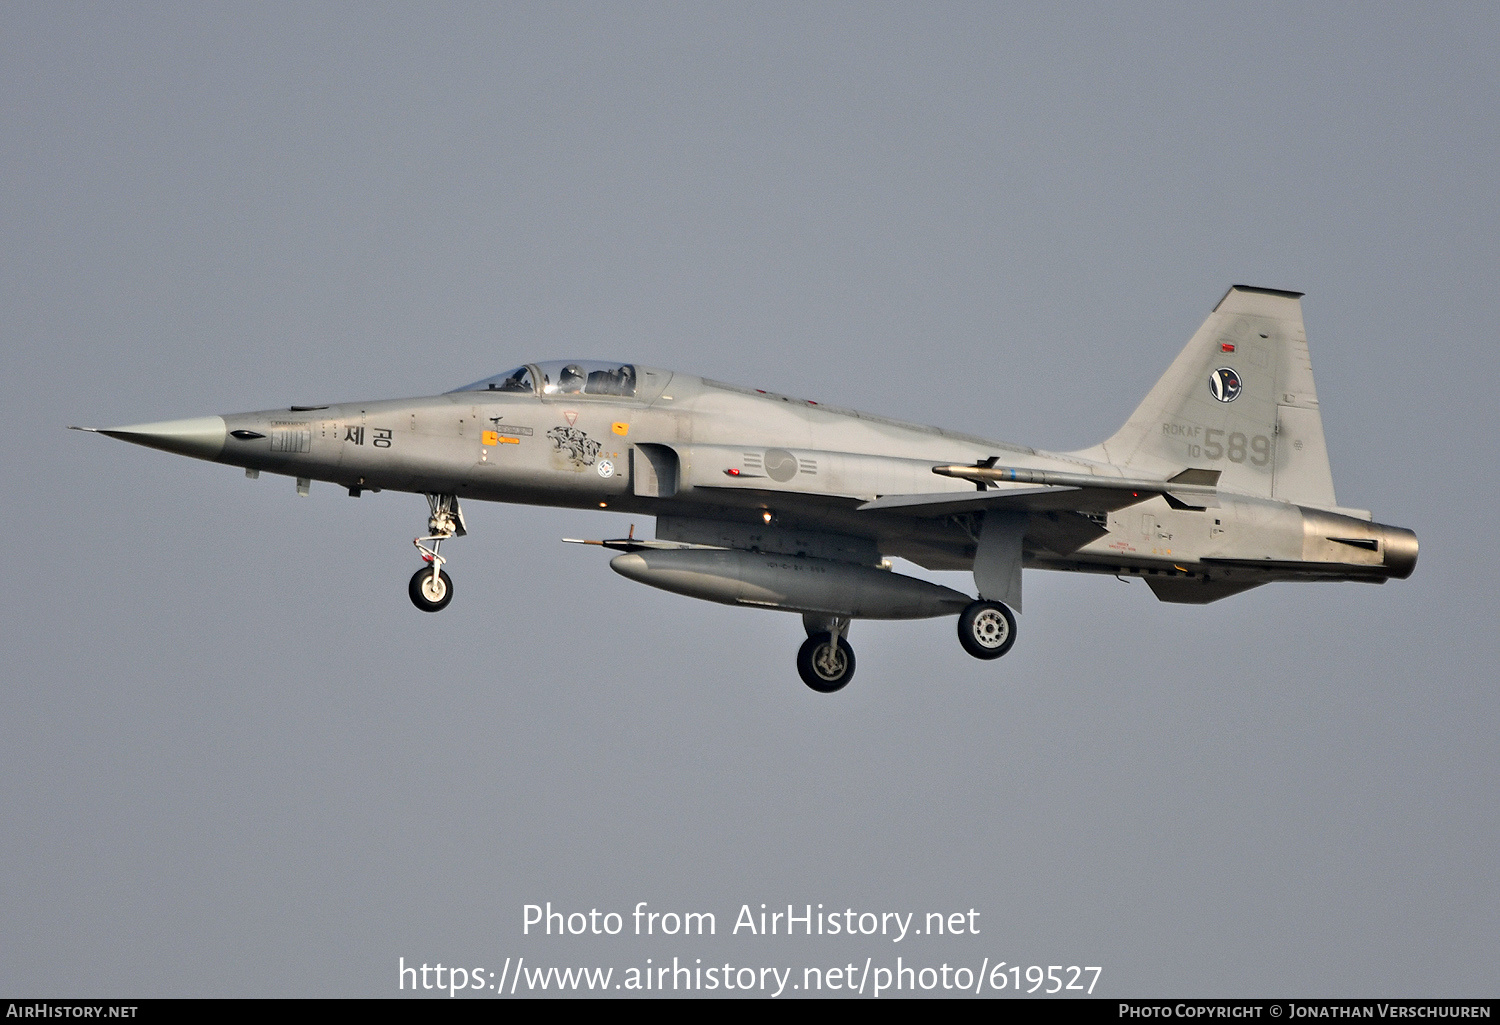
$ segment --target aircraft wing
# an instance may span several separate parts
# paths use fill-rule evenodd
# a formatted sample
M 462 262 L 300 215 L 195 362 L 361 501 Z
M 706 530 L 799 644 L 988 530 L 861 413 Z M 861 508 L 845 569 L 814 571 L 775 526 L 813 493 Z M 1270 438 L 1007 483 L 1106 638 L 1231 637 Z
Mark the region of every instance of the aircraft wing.
M 1217 506 L 1217 471 L 1187 469 L 1169 480 L 1132 479 L 994 466 L 995 459 L 973 466 L 933 466 L 932 473 L 971 481 L 987 490 L 967 494 L 941 493 L 882 495 L 855 508 L 862 515 L 888 514 L 922 519 L 993 511 L 1026 514 L 1025 541 L 1032 546 L 1066 556 L 1107 533 L 1103 515 L 1162 495 L 1174 508 L 1202 508 Z
M 1025 516 L 1024 539 L 1030 548 L 1068 555 L 1107 533 L 1106 514 L 1161 496 L 1175 508 L 1201 509 L 1218 505 L 1216 471 L 1189 468 L 1168 479 L 1131 478 L 997 465 L 999 456 L 974 464 L 939 464 L 915 458 L 826 451 L 757 451 L 748 446 L 695 445 L 673 447 L 678 482 L 696 490 L 721 493 L 728 504 L 743 506 L 747 500 L 763 510 L 772 501 L 782 515 L 800 507 L 803 524 L 818 522 L 818 533 L 879 540 L 884 549 L 933 569 L 967 568 L 973 557 L 973 528 L 943 522 L 990 511 Z M 919 490 L 935 475 L 972 484 L 976 489 Z M 717 533 L 689 530 L 673 540 L 721 544 Z M 767 544 L 763 537 L 746 545 Z
M 1108 532 L 1093 517 L 1155 497 L 1148 494 L 1134 495 L 1130 492 L 1113 489 L 1064 486 L 1043 486 L 955 495 L 951 493 L 884 496 L 856 507 L 856 514 L 866 516 L 896 516 L 925 519 L 988 511 L 1026 513 L 1025 539 L 1033 547 L 1067 555 Z

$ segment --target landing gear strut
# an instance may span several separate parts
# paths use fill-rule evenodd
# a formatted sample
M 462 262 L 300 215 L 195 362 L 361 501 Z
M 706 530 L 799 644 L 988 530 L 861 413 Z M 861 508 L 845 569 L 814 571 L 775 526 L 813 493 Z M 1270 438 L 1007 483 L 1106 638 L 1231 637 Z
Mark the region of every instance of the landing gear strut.
M 963 647 L 971 656 L 981 659 L 996 659 L 1006 654 L 1014 644 L 1016 636 L 1016 623 L 1013 613 L 1005 604 L 993 601 L 978 600 L 968 605 L 960 615 L 958 623 L 958 636 Z
M 430 510 L 429 536 L 416 538 L 413 542 L 429 565 L 418 570 L 409 583 L 409 596 L 416 607 L 424 612 L 437 612 L 447 607 L 453 596 L 453 587 L 450 577 L 441 567 L 447 560 L 440 556 L 439 549 L 442 541 L 467 534 L 456 495 L 450 494 L 426 494 Z M 430 547 L 423 542 L 431 542 Z
M 813 690 L 822 693 L 831 693 L 842 689 L 852 678 L 855 668 L 855 657 L 852 648 L 844 638 L 850 622 L 849 617 L 827 617 L 804 615 L 804 624 L 809 636 L 798 651 L 797 666 L 802 680 Z

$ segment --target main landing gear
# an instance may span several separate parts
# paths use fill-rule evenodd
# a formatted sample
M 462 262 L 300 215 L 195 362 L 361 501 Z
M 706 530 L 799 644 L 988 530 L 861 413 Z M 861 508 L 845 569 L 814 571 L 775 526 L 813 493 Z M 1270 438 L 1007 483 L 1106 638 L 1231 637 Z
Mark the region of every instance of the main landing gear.
M 842 689 L 852 678 L 855 668 L 855 657 L 852 648 L 845 639 L 850 621 L 849 617 L 828 617 L 804 615 L 804 625 L 809 636 L 798 651 L 797 667 L 802 680 L 813 690 L 822 693 L 831 693 Z
M 453 586 L 450 577 L 441 567 L 446 561 L 439 553 L 440 544 L 445 540 L 467 534 L 456 496 L 451 494 L 426 494 L 431 513 L 428 524 L 430 535 L 414 539 L 414 544 L 422 554 L 423 559 L 428 565 L 418 570 L 410 580 L 408 591 L 410 599 L 417 608 L 425 612 L 437 612 L 447 607 L 453 597 Z M 423 542 L 432 542 L 430 547 Z
M 848 617 L 805 614 L 803 620 L 808 637 L 797 653 L 797 666 L 799 674 L 808 687 L 820 693 L 834 693 L 847 685 L 854 674 L 856 656 L 845 638 L 850 622 Z M 973 657 L 985 660 L 997 659 L 1009 652 L 1015 642 L 1017 629 L 1014 613 L 1005 603 L 977 599 L 964 609 L 958 619 L 958 635 L 963 648 Z
M 973 657 L 986 660 L 999 658 L 1010 650 L 1016 640 L 1016 623 L 1013 613 L 1005 604 L 993 601 L 977 600 L 967 606 L 958 619 L 958 637 L 963 648 Z

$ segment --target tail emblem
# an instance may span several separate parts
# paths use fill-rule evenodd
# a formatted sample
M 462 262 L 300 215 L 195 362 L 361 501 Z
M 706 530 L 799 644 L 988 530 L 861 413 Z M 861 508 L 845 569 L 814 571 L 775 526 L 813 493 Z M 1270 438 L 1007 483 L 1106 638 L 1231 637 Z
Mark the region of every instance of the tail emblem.
M 1221 402 L 1230 402 L 1239 396 L 1242 390 L 1242 382 L 1234 369 L 1222 367 L 1215 370 L 1210 377 L 1209 382 L 1210 391 L 1215 399 Z

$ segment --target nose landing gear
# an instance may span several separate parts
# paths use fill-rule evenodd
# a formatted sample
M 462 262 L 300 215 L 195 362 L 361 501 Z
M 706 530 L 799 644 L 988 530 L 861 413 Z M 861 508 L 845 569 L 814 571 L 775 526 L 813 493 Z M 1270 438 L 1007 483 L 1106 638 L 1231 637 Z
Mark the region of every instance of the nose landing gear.
M 450 577 L 441 567 L 447 560 L 438 554 L 441 543 L 451 538 L 466 535 L 466 530 L 456 494 L 426 494 L 430 509 L 429 536 L 416 538 L 413 542 L 428 565 L 417 571 L 410 580 L 408 591 L 410 599 L 417 608 L 425 612 L 437 612 L 447 607 L 453 596 L 453 587 Z M 423 542 L 431 542 L 430 547 Z

